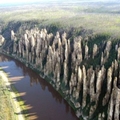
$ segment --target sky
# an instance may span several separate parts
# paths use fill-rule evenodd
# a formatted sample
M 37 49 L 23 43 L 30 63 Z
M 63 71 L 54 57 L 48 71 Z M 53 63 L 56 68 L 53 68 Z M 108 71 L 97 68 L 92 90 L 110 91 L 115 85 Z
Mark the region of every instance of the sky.
M 40 0 L 0 0 L 0 4 L 13 3 L 18 3 L 29 2 L 38 1 L 42 1 Z
M 27 3 L 36 2 L 47 1 L 45 2 L 50 1 L 61 1 L 59 0 L 0 0 L 0 4 L 12 4 L 16 3 L 14 4 L 19 3 Z M 85 0 L 86 1 L 120 1 L 118 0 Z M 83 0 L 79 0 L 79 1 L 83 1 Z M 68 0 L 63 0 L 66 1 Z

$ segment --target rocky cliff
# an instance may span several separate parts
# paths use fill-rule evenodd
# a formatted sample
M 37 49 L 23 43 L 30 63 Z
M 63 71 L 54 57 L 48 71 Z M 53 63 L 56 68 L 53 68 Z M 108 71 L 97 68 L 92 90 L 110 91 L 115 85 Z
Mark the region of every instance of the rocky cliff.
M 7 47 L 6 51 L 10 54 L 14 55 L 14 56 L 25 60 L 27 65 L 31 65 L 35 68 L 43 72 L 44 76 L 50 78 L 50 82 L 56 89 L 62 93 L 64 98 L 69 102 L 76 112 L 76 114 L 79 118 L 81 117 L 88 120 L 98 119 L 99 120 L 119 120 L 120 118 L 120 59 L 120 40 L 114 41 L 111 39 L 104 36 L 95 35 L 93 36 L 77 36 L 72 39 L 69 39 L 69 35 L 63 31 L 62 33 L 56 32 L 56 36 L 49 32 L 45 29 L 41 29 L 35 28 L 28 30 L 26 29 L 24 33 L 20 35 L 11 30 L 11 36 L 12 50 L 10 51 L 11 48 Z

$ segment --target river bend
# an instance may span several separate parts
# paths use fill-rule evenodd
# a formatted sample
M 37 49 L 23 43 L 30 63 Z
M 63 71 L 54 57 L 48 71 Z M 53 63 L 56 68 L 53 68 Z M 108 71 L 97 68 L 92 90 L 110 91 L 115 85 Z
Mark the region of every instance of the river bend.
M 31 120 L 78 120 L 78 118 L 76 117 L 74 112 L 64 99 L 56 92 L 52 86 L 48 83 L 32 70 L 29 68 L 28 68 L 22 63 L 12 58 L 0 54 L 0 65 L 9 76 L 11 84 L 13 84 L 19 92 L 23 100 L 24 100 L 28 110 L 28 116 L 30 119 Z

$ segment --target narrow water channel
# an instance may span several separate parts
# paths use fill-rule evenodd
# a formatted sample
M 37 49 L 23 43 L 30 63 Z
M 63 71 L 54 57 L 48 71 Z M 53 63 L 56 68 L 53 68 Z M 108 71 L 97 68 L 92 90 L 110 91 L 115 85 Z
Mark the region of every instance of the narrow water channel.
M 78 119 L 75 115 L 74 111 L 72 109 L 67 103 L 52 87 L 49 83 L 48 83 L 32 70 L 26 67 L 25 65 L 18 61 L 9 57 L 0 54 L 0 65 L 9 76 L 11 83 L 16 87 L 20 94 L 20 95 L 25 102 L 25 103 L 27 106 L 28 111 L 30 120 L 78 120 Z

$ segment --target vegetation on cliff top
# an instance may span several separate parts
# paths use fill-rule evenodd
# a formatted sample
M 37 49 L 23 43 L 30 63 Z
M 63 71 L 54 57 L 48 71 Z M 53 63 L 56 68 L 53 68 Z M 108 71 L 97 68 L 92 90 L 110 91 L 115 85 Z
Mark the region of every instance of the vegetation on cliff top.
M 96 33 L 102 33 L 111 35 L 111 36 L 119 38 L 120 36 L 120 28 L 119 30 L 120 22 L 119 6 L 120 4 L 119 2 L 96 2 L 94 1 L 90 2 L 82 1 L 82 2 L 75 0 L 74 2 L 72 1 L 66 1 L 68 2 L 63 1 L 59 2 L 41 3 L 20 6 L 0 7 L 1 25 L 0 26 L 4 28 L 4 30 L 8 28 L 8 24 L 10 29 L 10 27 L 12 27 L 10 23 L 14 22 L 15 23 L 25 23 L 23 27 L 27 26 L 28 28 L 34 25 L 36 25 L 39 27 L 43 26 L 47 28 L 48 27 L 50 27 L 55 30 L 60 29 L 65 29 L 70 30 L 71 28 L 75 28 L 79 29 L 80 27 L 84 27 L 82 28 L 92 30 Z M 16 28 L 18 27 L 17 25 Z M 32 5 L 32 9 L 31 7 Z

